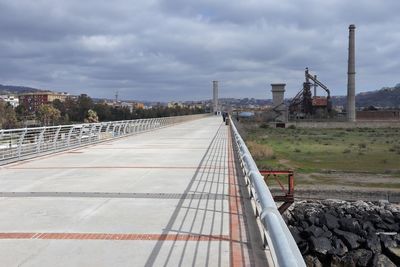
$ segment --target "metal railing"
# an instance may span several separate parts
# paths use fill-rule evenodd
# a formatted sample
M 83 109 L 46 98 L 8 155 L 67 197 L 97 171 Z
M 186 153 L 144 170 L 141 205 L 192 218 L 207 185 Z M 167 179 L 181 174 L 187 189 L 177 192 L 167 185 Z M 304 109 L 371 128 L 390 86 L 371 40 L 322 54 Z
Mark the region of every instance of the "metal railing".
M 169 117 L 108 122 L 67 125 L 14 129 L 0 130 L 0 165 L 45 154 L 53 153 L 65 150 L 96 143 L 107 140 L 147 131 L 168 126 L 174 124 L 207 116 L 209 114 L 192 115 Z
M 230 120 L 231 129 L 233 140 L 236 146 L 239 158 L 246 181 L 249 187 L 251 195 L 255 203 L 256 210 L 263 228 L 264 239 L 268 244 L 271 250 L 273 259 L 276 265 L 282 267 L 306 266 L 302 256 L 298 248 L 296 243 L 277 208 L 276 204 L 265 182 L 263 177 L 260 173 L 257 166 L 243 140 L 237 130 L 232 120 Z

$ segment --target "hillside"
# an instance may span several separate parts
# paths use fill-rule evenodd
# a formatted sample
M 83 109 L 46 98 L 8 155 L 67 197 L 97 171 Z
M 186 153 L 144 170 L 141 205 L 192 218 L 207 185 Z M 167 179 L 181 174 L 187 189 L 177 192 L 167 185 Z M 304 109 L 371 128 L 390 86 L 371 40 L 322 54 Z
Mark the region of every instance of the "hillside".
M 356 95 L 356 107 L 366 107 L 370 106 L 392 108 L 400 108 L 400 83 L 393 87 L 385 87 L 379 90 L 360 93 Z M 346 106 L 346 102 L 347 98 L 346 96 L 333 96 L 332 99 L 334 105 Z
M 21 86 L 5 85 L 1 85 L 0 83 L 0 94 L 14 94 L 30 92 L 44 91 L 46 90 L 42 90 L 34 88 Z

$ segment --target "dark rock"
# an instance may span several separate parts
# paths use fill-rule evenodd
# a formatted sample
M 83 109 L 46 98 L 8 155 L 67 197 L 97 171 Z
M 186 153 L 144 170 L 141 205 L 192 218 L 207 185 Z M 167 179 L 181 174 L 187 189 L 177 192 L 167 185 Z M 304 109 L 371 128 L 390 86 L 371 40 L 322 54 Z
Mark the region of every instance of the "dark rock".
M 368 236 L 368 232 L 364 230 L 360 230 L 360 232 L 358 233 L 361 237 L 366 238 Z
M 351 204 L 350 204 L 345 207 L 344 208 L 345 212 L 348 214 L 356 214 L 358 210 L 356 207 Z
M 309 267 L 322 267 L 322 264 L 317 257 L 314 257 L 310 255 L 307 255 L 304 260 L 305 260 L 306 266 Z
M 361 211 L 369 210 L 371 205 L 364 201 L 360 200 L 359 200 L 357 201 L 356 201 L 353 203 L 355 207 L 356 206 L 358 209 L 359 210 L 363 210 Z
M 330 251 L 328 252 L 331 254 L 341 256 L 345 255 L 348 251 L 348 249 L 341 239 L 335 238 L 332 243 L 333 243 L 333 249 Z
M 306 230 L 300 232 L 300 237 L 304 239 L 309 239 L 312 234 L 308 231 L 304 231 Z
M 312 225 L 305 230 L 308 234 L 309 236 L 320 237 L 324 232 L 325 231 L 321 228 L 314 225 Z
M 321 227 L 324 225 L 320 222 L 320 221 L 319 217 L 316 217 L 314 223 L 314 225 Z
M 350 202 L 337 200 L 315 201 L 309 201 L 295 202 L 287 217 L 289 228 L 308 266 L 394 266 L 399 263 L 400 234 L 395 234 L 400 231 L 400 210 L 398 206 L 385 202 L 376 203 L 360 201 Z
M 393 232 L 397 232 L 399 229 L 399 225 L 397 224 L 390 224 L 383 222 L 379 223 L 378 224 L 377 222 L 376 227 L 382 229 L 386 231 Z
M 309 226 L 309 224 L 305 221 L 304 220 L 300 222 L 300 226 L 304 229 L 307 229 Z
M 321 236 L 322 237 L 331 238 L 332 236 L 332 232 L 328 230 L 324 232 Z
M 391 247 L 387 249 L 386 254 L 392 261 L 398 265 L 400 265 L 400 248 Z
M 387 224 L 387 229 L 388 227 L 389 231 L 398 232 L 400 231 L 400 224 L 396 223 L 392 223 L 394 224 Z
M 332 255 L 330 265 L 332 267 L 339 267 L 344 266 L 341 263 L 341 258 L 335 255 Z
M 332 247 L 331 242 L 328 238 L 322 237 L 315 238 L 313 236 L 310 238 L 312 251 L 316 252 L 318 255 L 322 255 L 325 256 L 328 252 L 328 251 L 332 250 Z
M 355 267 L 356 267 L 356 262 L 353 258 L 351 254 L 346 254 L 345 256 L 341 258 L 341 265 L 338 266 Z
M 314 267 L 323 267 L 323 266 L 319 259 L 317 258 L 315 258 L 314 261 Z
M 366 246 L 366 247 L 372 251 L 373 253 L 378 254 L 376 253 L 381 253 L 382 249 L 381 250 L 381 245 L 379 237 L 375 234 L 371 234 L 367 237 Z
M 398 211 L 393 212 L 392 210 L 392 213 L 394 217 L 395 221 L 400 222 L 400 209 L 399 211 Z
M 301 232 L 305 230 L 300 226 L 296 226 L 296 227 L 300 233 Z
M 339 210 L 338 208 L 337 212 L 338 216 L 337 214 L 337 218 L 341 218 L 345 217 L 345 212 L 343 210 Z
M 375 228 L 373 224 L 374 223 L 372 223 L 369 221 L 364 221 L 362 225 L 362 229 L 363 229 L 369 233 L 375 232 Z
M 396 267 L 396 266 L 389 258 L 382 254 L 376 254 L 373 259 L 373 266 L 376 267 Z
M 325 226 L 331 230 L 332 230 L 339 227 L 339 220 L 337 218 L 330 214 L 326 213 L 325 215 L 324 213 L 320 220 L 321 223 L 325 225 L 327 225 Z
M 384 217 L 383 220 L 385 223 L 390 224 L 395 224 L 395 220 L 393 216 L 389 217 Z
M 361 229 L 361 227 L 356 219 L 352 218 L 343 218 L 339 220 L 339 224 L 340 224 L 342 230 L 351 232 L 356 233 L 360 233 Z
M 371 251 L 364 249 L 356 249 L 358 250 L 351 251 L 349 254 L 353 259 L 356 263 L 357 266 L 365 267 L 368 266 L 368 265 L 372 258 L 373 254 Z
M 309 251 L 309 245 L 307 241 L 301 241 L 297 244 L 300 251 L 302 255 L 306 255 Z
M 332 209 L 328 211 L 327 210 L 326 214 L 329 214 L 336 218 L 339 216 L 338 212 Z
M 300 223 L 304 221 L 304 216 L 301 210 L 295 210 L 293 213 L 293 217 L 296 221 Z
M 393 214 L 387 209 L 380 209 L 378 211 L 380 216 L 382 216 L 380 217 L 384 219 L 387 218 L 393 218 Z
M 339 257 L 335 255 L 333 255 L 331 259 L 330 266 L 331 267 L 356 267 L 356 263 L 355 262 L 351 257 L 352 256 Z M 328 264 L 327 266 L 329 266 Z
M 360 246 L 359 241 L 361 241 L 361 238 L 355 234 L 337 229 L 334 229 L 334 233 L 339 236 L 346 245 L 347 247 L 351 249 L 355 249 L 359 247 Z
M 367 213 L 364 217 L 364 221 L 370 221 L 374 224 L 381 223 L 382 221 L 381 217 L 379 215 L 370 213 Z
M 391 238 L 391 236 L 383 234 L 380 234 L 379 237 L 381 241 L 381 244 L 384 249 L 387 249 L 393 247 L 397 247 L 397 245 L 396 241 Z
M 312 215 L 306 216 L 307 217 L 307 221 L 311 224 L 309 225 L 314 225 L 317 218 L 318 217 L 314 214 L 310 214 Z
M 314 257 L 310 255 L 308 255 L 304 257 L 304 261 L 305 261 L 307 267 L 313 266 L 314 264 Z
M 393 237 L 393 241 L 394 239 L 397 243 L 399 247 L 400 245 L 400 234 L 399 233 L 397 234 Z
M 297 228 L 292 226 L 287 227 L 289 228 L 289 230 L 291 233 L 293 237 L 296 242 L 297 243 L 298 243 L 303 240 L 300 236 L 300 234 Z

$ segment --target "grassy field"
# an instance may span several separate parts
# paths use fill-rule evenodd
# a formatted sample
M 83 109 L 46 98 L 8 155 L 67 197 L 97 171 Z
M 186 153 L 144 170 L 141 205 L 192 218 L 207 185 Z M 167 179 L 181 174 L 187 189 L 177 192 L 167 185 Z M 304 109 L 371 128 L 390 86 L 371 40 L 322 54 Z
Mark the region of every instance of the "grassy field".
M 298 183 L 303 184 L 312 184 L 317 182 L 326 184 L 357 185 L 368 187 L 393 188 L 400 188 L 400 128 L 385 128 L 327 129 L 265 128 L 253 125 L 244 125 L 245 136 L 246 142 L 260 169 L 294 169 L 299 176 Z

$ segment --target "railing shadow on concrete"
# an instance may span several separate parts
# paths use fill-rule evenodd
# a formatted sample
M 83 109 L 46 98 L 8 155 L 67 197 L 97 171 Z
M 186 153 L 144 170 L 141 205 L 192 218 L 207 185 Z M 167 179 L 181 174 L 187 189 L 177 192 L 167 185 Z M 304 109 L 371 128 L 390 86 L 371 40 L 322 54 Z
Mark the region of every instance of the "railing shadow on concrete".
M 282 217 L 278 210 L 275 202 L 268 187 L 267 186 L 242 138 L 238 132 L 232 120 L 230 120 L 231 130 L 234 143 L 239 157 L 243 172 L 246 178 L 246 182 L 250 190 L 250 194 L 255 203 L 256 211 L 262 225 L 264 233 L 264 239 L 270 248 L 271 250 L 273 259 L 277 266 L 285 267 L 302 266 L 306 266 L 298 247 Z
M 210 114 L 199 114 L 193 115 L 131 120 L 67 125 L 38 127 L 32 128 L 8 129 L 0 129 L 0 165 L 3 165 L 21 160 L 58 152 L 83 146 L 97 143 L 134 134 L 140 133 L 169 126 L 175 124 L 208 116 Z

